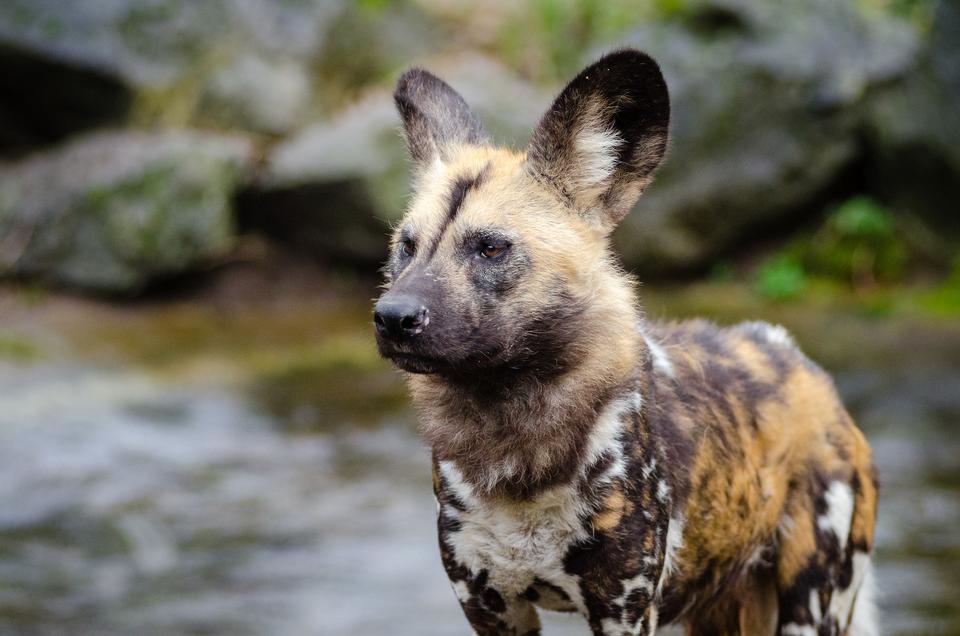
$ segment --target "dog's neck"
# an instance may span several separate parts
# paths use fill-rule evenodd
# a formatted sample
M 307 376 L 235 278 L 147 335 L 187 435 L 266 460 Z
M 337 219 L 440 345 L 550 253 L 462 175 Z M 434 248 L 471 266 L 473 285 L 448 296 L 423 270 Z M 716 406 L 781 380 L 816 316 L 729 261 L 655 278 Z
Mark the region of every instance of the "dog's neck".
M 479 378 L 473 383 L 460 382 L 433 375 L 410 376 L 412 395 L 421 419 L 421 431 L 438 461 L 452 461 L 478 496 L 507 497 L 524 500 L 548 488 L 569 482 L 578 474 L 587 458 L 590 436 L 600 415 L 611 401 L 645 390 L 647 382 L 646 345 L 636 326 L 637 312 L 630 310 L 629 315 L 605 316 L 607 329 L 588 336 L 576 344 L 577 362 L 563 373 L 547 378 L 537 374 L 517 375 L 505 384 Z

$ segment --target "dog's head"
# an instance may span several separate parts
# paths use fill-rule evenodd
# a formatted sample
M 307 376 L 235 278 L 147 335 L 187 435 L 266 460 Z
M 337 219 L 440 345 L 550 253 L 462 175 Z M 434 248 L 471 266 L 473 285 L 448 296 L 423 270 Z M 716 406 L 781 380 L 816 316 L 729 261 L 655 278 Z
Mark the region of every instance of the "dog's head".
M 639 51 L 622 50 L 603 57 L 576 76 L 557 97 L 534 131 L 528 148 L 523 154 L 493 146 L 479 119 L 451 87 L 425 70 L 411 69 L 400 78 L 395 94 L 416 176 L 412 204 L 393 234 L 385 291 L 376 304 L 374 317 L 380 353 L 408 372 L 467 378 L 494 373 L 529 372 L 546 375 L 564 371 L 605 335 L 635 320 L 632 286 L 610 256 L 608 235 L 635 203 L 664 155 L 668 136 L 669 102 L 666 84 L 655 61 Z

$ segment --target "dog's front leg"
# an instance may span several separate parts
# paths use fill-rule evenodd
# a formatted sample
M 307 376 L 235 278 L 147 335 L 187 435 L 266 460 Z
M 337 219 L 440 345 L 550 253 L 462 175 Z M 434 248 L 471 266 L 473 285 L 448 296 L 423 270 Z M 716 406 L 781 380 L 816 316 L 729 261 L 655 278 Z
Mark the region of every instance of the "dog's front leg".
M 516 595 L 503 593 L 489 584 L 486 570 L 473 574 L 461 565 L 453 563 L 448 564 L 445 558 L 445 565 L 453 587 L 465 614 L 477 636 L 538 636 L 540 632 L 539 618 L 532 603 Z
M 632 526 L 633 530 L 620 535 L 607 529 L 602 529 L 567 557 L 567 571 L 579 577 L 583 604 L 591 628 L 595 636 L 651 635 L 655 633 L 658 617 L 655 599 L 657 585 L 664 567 L 663 541 L 656 537 L 665 537 L 667 524 L 660 520 L 653 523 L 638 522 Z M 630 518 L 625 516 L 624 520 L 629 522 Z
M 589 624 L 595 636 L 651 636 L 656 632 L 657 614 L 656 606 L 652 601 L 652 587 L 649 591 L 644 587 L 625 587 L 624 595 L 614 598 L 599 598 L 588 595 L 584 598 L 587 608 Z

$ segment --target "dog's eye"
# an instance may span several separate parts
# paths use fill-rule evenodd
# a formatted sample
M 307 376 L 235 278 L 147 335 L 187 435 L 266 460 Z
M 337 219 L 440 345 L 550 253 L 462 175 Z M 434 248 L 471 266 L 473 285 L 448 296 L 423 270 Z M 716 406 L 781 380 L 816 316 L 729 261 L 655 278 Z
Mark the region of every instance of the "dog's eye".
M 412 257 L 415 252 L 415 245 L 411 239 L 403 239 L 400 245 L 400 249 L 403 256 L 408 257 Z
M 481 245 L 479 253 L 481 257 L 490 259 L 498 257 L 508 249 L 509 244 L 503 244 L 485 243 Z

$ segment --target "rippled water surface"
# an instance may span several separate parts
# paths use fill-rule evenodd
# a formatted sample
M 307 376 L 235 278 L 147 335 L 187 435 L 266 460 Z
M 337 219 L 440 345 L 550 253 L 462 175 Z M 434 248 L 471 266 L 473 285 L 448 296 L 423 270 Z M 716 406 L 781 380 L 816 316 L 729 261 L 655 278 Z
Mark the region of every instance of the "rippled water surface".
M 399 377 L 377 361 L 367 336 L 363 306 L 298 308 L 220 314 L 196 308 L 119 313 L 85 309 L 75 322 L 33 320 L 25 313 L 13 327 L 31 339 L 39 353 L 28 359 L 0 361 L 0 634 L 468 634 L 436 551 L 428 453 L 421 447 Z M 960 367 L 947 356 L 914 356 L 910 346 L 894 351 L 888 344 L 913 333 L 886 326 L 887 346 L 865 356 L 863 336 L 855 354 L 826 350 L 845 400 L 874 445 L 883 483 L 877 556 L 885 634 L 959 634 L 960 628 Z M 547 619 L 546 634 L 584 634 L 587 627 L 576 616 Z M 929 335 L 930 349 L 960 350 L 958 330 L 939 326 Z M 800 340 L 818 337 L 812 328 Z

